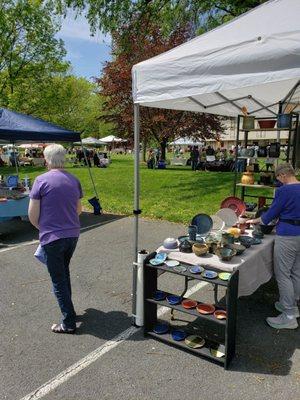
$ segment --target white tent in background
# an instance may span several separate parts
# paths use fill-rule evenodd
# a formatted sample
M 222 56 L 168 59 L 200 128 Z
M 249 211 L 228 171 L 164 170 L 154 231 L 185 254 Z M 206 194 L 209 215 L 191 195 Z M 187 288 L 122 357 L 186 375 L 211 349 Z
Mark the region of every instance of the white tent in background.
M 229 116 L 241 115 L 242 108 L 246 106 L 248 113 L 258 117 L 272 117 L 285 108 L 285 105 L 300 102 L 300 0 L 271 0 L 223 25 L 167 52 L 135 65 L 132 70 L 133 84 L 135 148 L 135 199 L 134 204 L 135 226 L 134 245 L 135 263 L 138 259 L 138 217 L 140 213 L 139 196 L 139 150 L 140 137 L 139 105 L 152 107 L 210 113 Z M 137 267 L 134 263 L 133 278 L 133 314 L 136 324 L 142 324 L 142 305 L 136 303 L 137 283 Z
M 200 146 L 204 145 L 204 142 L 199 140 L 187 137 L 182 137 L 184 138 L 180 138 L 168 144 L 171 144 L 169 145 L 182 146 Z
M 83 138 L 82 140 L 82 144 L 87 145 L 103 145 L 107 143 L 99 139 L 92 137 L 86 137 L 88 138 Z M 76 144 L 81 144 L 81 142 L 76 142 Z
M 110 136 L 107 136 L 98 140 L 102 141 L 100 142 L 107 143 L 117 143 L 126 142 L 127 140 L 120 138 L 117 137 L 113 135 L 108 135 Z

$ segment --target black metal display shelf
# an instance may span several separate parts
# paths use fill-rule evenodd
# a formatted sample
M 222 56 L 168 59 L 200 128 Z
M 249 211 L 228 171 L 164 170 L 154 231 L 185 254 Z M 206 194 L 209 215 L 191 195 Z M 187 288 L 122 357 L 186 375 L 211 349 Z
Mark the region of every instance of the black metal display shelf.
M 164 343 L 169 344 L 173 346 L 181 349 L 185 351 L 190 352 L 195 355 L 205 357 L 223 365 L 225 364 L 226 358 L 224 357 L 219 358 L 212 355 L 210 351 L 210 347 L 207 347 L 205 344 L 202 348 L 196 349 L 194 349 L 186 345 L 184 341 L 174 341 L 170 333 L 164 334 L 156 334 L 155 332 L 149 331 L 146 334 Z
M 235 354 L 236 326 L 237 303 L 238 289 L 238 278 L 239 270 L 232 272 L 229 281 L 223 281 L 219 279 L 208 279 L 204 278 L 200 275 L 195 275 L 188 272 L 178 272 L 171 268 L 164 265 L 156 266 L 149 265 L 149 260 L 154 257 L 156 253 L 152 253 L 144 260 L 144 334 L 187 351 L 194 354 L 208 358 L 222 364 L 226 370 Z M 154 300 L 153 296 L 157 288 L 157 281 L 161 272 L 171 273 L 185 278 L 185 292 L 180 295 L 183 297 L 187 289 L 187 283 L 192 280 L 198 280 L 207 282 L 214 285 L 215 287 L 222 286 L 227 288 L 226 295 L 226 301 L 227 319 L 224 321 L 216 319 L 213 315 L 203 315 L 194 309 L 189 310 L 180 305 L 170 305 L 166 300 L 158 301 Z M 158 306 L 165 306 L 169 308 L 173 311 L 175 310 L 195 317 L 197 322 L 196 332 L 190 334 L 200 334 L 207 342 L 206 346 L 200 349 L 193 349 L 189 347 L 183 342 L 178 342 L 172 339 L 171 334 L 160 335 L 152 331 L 158 320 L 157 315 Z M 225 358 L 214 357 L 210 352 L 209 343 L 214 344 L 220 344 L 224 345 L 225 351 Z

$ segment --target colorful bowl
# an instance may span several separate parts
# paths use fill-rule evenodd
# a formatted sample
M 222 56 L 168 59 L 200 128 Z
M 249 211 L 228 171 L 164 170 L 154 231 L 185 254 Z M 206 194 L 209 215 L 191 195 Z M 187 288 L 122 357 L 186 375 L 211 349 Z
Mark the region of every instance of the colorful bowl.
M 216 271 L 209 270 L 205 270 L 204 272 L 203 270 L 202 276 L 207 279 L 215 279 L 218 275 Z
M 160 323 L 154 326 L 156 327 L 153 328 L 153 332 L 155 332 L 157 334 L 164 334 L 168 332 L 169 330 L 169 325 L 166 323 Z
M 227 312 L 224 310 L 217 310 L 214 312 L 214 316 L 216 319 L 223 320 L 227 318 Z
M 215 311 L 215 307 L 211 304 L 203 303 L 199 303 L 196 308 L 199 313 L 204 315 L 213 314 Z
M 218 248 L 216 251 L 216 255 L 223 261 L 230 261 L 236 254 L 236 250 L 226 247 L 221 247 L 223 248 Z
M 187 333 L 185 331 L 179 330 L 173 330 L 171 333 L 171 335 L 173 339 L 173 340 L 177 341 L 181 341 L 185 339 L 187 337 Z
M 153 298 L 154 300 L 158 301 L 165 300 L 167 295 L 166 294 L 165 292 L 158 290 L 154 293 Z
M 193 243 L 192 249 L 193 253 L 197 256 L 204 256 L 208 253 L 209 247 L 205 244 L 199 243 L 195 243 L 194 245 Z
M 244 245 L 236 243 L 232 244 L 229 244 L 224 247 L 226 247 L 232 249 L 236 251 L 236 255 L 240 255 L 244 253 L 243 252 L 247 249 L 246 248 Z
M 222 272 L 218 274 L 219 279 L 223 280 L 224 281 L 228 281 L 231 275 L 230 273 L 226 272 Z
M 176 305 L 181 303 L 182 299 L 182 297 L 174 295 L 168 295 L 166 298 L 169 304 L 172 305 Z
M 173 238 L 166 238 L 163 243 L 164 248 L 169 249 L 176 249 L 178 247 L 178 243 L 177 239 Z
M 203 267 L 199 265 L 194 265 L 196 266 L 193 266 L 189 268 L 189 272 L 193 274 L 198 274 L 203 272 L 204 270 L 204 268 Z
M 196 307 L 198 303 L 197 301 L 189 299 L 186 299 L 182 301 L 182 306 L 186 309 L 192 309 Z
M 201 348 L 205 345 L 205 339 L 202 338 L 202 337 L 195 335 L 189 335 L 185 340 L 185 344 L 189 347 L 194 349 Z

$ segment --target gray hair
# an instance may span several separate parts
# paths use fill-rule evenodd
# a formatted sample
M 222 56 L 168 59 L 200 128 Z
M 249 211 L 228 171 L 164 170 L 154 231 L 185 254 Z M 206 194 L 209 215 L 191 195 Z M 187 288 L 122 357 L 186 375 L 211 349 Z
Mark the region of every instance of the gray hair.
M 290 176 L 295 176 L 295 171 L 291 164 L 287 163 L 283 163 L 283 164 L 278 165 L 275 171 L 275 177 L 279 176 L 280 174 Z
M 44 151 L 43 153 L 49 169 L 64 168 L 65 159 L 66 151 L 62 145 L 58 144 L 52 144 L 48 146 L 47 146 Z

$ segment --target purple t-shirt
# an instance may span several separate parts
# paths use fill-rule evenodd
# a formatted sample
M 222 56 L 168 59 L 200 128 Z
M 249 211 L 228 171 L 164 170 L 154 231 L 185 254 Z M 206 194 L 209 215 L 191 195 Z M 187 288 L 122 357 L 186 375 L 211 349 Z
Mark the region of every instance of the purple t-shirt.
M 80 228 L 79 217 L 77 211 L 78 200 L 82 197 L 82 190 L 79 180 L 64 170 L 51 170 L 39 176 L 35 180 L 30 195 L 31 199 L 40 200 L 39 235 L 41 245 L 45 245 L 49 243 L 62 238 L 79 237 Z

